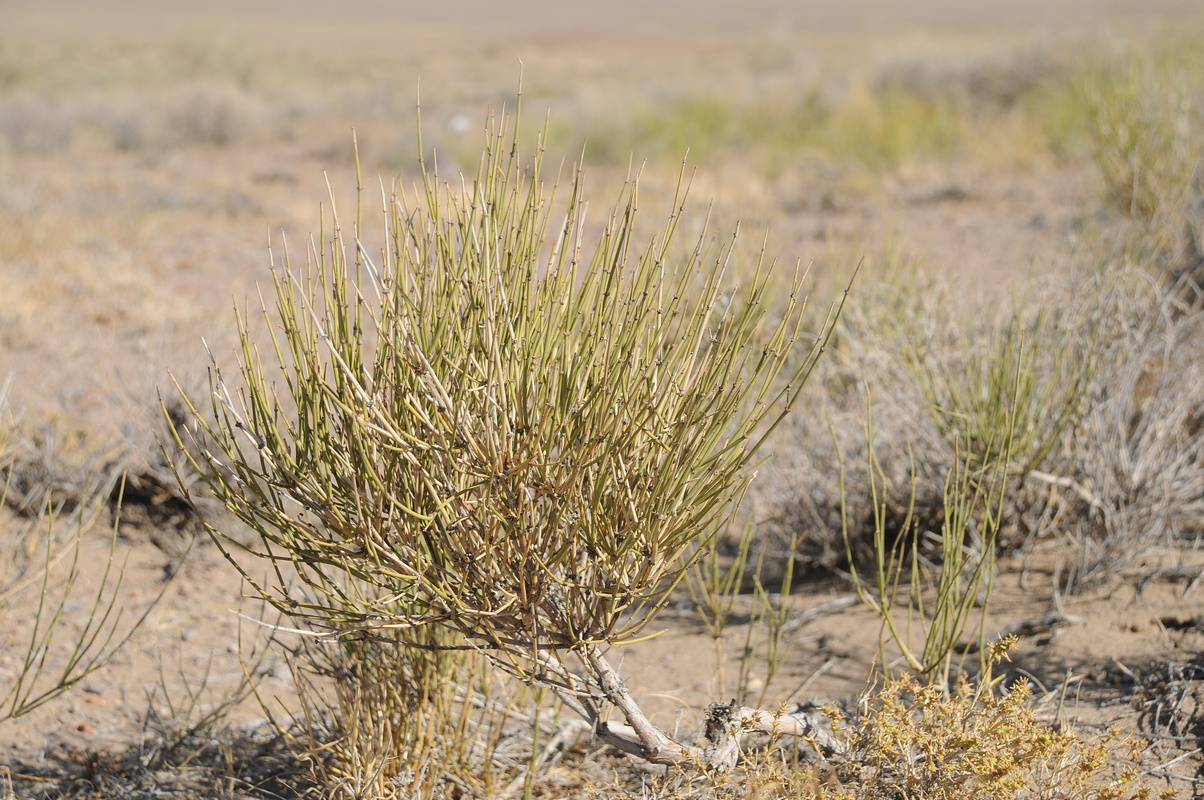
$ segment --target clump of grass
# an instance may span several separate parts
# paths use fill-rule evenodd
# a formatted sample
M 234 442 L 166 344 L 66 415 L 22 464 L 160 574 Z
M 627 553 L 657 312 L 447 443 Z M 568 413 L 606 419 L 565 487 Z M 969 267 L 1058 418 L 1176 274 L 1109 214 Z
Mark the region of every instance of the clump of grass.
M 242 664 L 242 673 L 222 675 L 215 672 L 213 653 L 198 673 L 194 660 L 196 654 L 180 653 L 178 662 L 172 669 L 160 659 L 158 680 L 145 689 L 145 705 L 135 739 L 121 748 L 89 751 L 85 757 L 62 760 L 48 775 L 14 775 L 23 797 L 68 800 L 99 797 L 129 799 L 158 796 L 247 798 L 311 796 L 315 788 L 305 768 L 287 747 L 288 741 L 263 718 L 241 725 L 233 723 L 232 713 L 253 695 L 261 694 L 261 681 L 269 672 L 264 659 L 275 650 L 270 634 L 248 644 L 240 628 L 237 645 Z
M 9 457 L 4 469 L 7 489 L 3 503 L 19 515 L 30 518 L 40 516 L 48 509 L 70 514 L 83 507 L 90 523 L 99 509 L 95 501 L 112 493 L 119 476 L 113 465 L 118 459 L 119 446 L 104 446 L 91 431 L 71 422 L 65 415 L 23 415 L 19 427 L 10 428 Z
M 856 89 L 836 113 L 822 138 L 826 151 L 852 158 L 874 169 L 896 169 L 919 159 L 945 157 L 953 153 L 965 136 L 965 111 L 952 98 L 944 96 L 926 96 L 897 85 L 890 84 L 872 91 L 864 88 Z
M 1162 52 L 1133 54 L 1120 65 L 1095 71 L 1084 81 L 1090 125 L 1092 155 L 1104 181 L 1105 197 L 1114 208 L 1133 216 L 1148 219 L 1178 211 L 1199 165 L 1201 110 L 1201 80 L 1204 76 L 1204 63 L 1195 47 L 1180 46 Z

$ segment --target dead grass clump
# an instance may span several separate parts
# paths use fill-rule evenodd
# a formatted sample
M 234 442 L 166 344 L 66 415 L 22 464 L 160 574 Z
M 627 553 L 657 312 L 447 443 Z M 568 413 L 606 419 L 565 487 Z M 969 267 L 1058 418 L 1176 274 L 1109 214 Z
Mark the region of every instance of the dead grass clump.
M 222 506 L 203 491 L 186 500 L 178 487 L 181 480 L 193 488 L 201 483 L 199 476 L 185 469 L 177 478 L 162 447 L 174 448 L 175 442 L 163 421 L 157 428 L 128 435 L 122 443 L 113 444 L 87 430 L 68 425 L 55 416 L 25 416 L 7 439 L 9 454 L 0 464 L 0 476 L 8 487 L 2 503 L 19 518 L 36 521 L 49 512 L 66 520 L 67 516 L 79 517 L 85 529 L 104 516 L 119 522 L 121 537 L 148 536 L 177 562 L 182 559 L 201 528 L 196 509 L 217 512 Z M 60 537 L 70 538 L 75 521 L 61 527 Z M 182 424 L 182 411 L 173 407 L 170 412 Z
M 1199 657 L 1190 663 L 1170 660 L 1155 662 L 1135 671 L 1124 668 L 1124 676 L 1132 685 L 1130 697 L 1133 706 L 1139 713 L 1139 722 L 1142 732 L 1160 741 L 1172 743 L 1182 748 L 1204 745 L 1204 662 Z
M 120 532 L 125 539 L 148 540 L 171 558 L 165 569 L 173 571 L 198 541 L 206 539 L 201 515 L 216 519 L 223 509 L 221 503 L 204 489 L 204 479 L 186 462 L 172 431 L 189 423 L 189 412 L 180 402 L 171 401 L 161 405 L 157 423 L 137 437 L 126 437 L 127 452 L 122 455 L 122 481 L 109 496 L 112 504 L 120 503 Z
M 516 713 L 513 721 L 504 690 L 492 677 L 486 660 L 475 652 L 439 650 L 438 632 L 430 630 L 408 635 L 410 639 L 427 637 L 429 649 L 416 648 L 399 634 L 354 638 L 335 643 L 306 639 L 289 651 L 288 661 L 303 711 L 290 721 L 277 721 L 277 732 L 308 767 L 324 796 L 332 798 L 391 798 L 494 797 L 523 771 L 531 754 L 530 719 Z M 515 719 L 528 747 L 515 750 Z
M 13 777 L 14 797 L 48 800 L 138 800 L 167 797 L 243 800 L 306 796 L 312 789 L 304 766 L 299 764 L 280 738 L 267 726 L 236 728 L 218 727 L 202 732 L 163 731 L 160 738 L 153 733 L 137 745 L 116 754 L 99 752 L 82 755 L 78 760 L 65 760 L 55 765 L 55 775 L 23 774 Z
M 25 416 L 19 430 L 12 435 L 10 461 L 3 469 L 7 487 L 6 505 L 23 516 L 37 516 L 50 509 L 60 512 L 71 512 L 109 494 L 118 483 L 117 448 L 103 449 L 89 432 L 50 418 L 38 420 Z
M 16 419 L 6 401 L 6 385 L 0 392 L 0 518 L 3 526 L 0 538 L 0 598 L 11 599 L 8 593 L 45 565 L 48 554 L 61 554 L 77 546 L 79 538 L 100 516 L 103 501 L 116 486 L 118 478 L 103 456 L 96 456 L 82 431 L 64 430 L 51 422 L 33 423 L 24 415 Z
M 1064 502 L 1077 506 L 1078 519 L 1065 527 L 1075 543 L 1076 559 L 1067 565 L 1063 578 L 1067 588 L 1087 586 L 1111 575 L 1151 549 L 1199 537 L 1204 531 L 1204 425 L 1199 409 L 1204 405 L 1204 373 L 1196 356 L 1204 333 L 1200 314 L 1178 316 L 1166 291 L 1139 274 L 1131 274 L 1129 286 L 1119 285 L 1114 296 L 1114 324 L 1084 420 L 1075 456 L 1075 484 L 1080 490 L 1067 493 Z

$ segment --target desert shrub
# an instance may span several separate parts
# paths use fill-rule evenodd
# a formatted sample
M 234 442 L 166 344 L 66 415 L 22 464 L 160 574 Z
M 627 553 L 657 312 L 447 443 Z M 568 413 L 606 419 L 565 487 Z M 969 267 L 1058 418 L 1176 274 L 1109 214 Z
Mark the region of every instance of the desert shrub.
M 909 797 L 996 800 L 1027 798 L 1149 798 L 1153 793 L 1135 785 L 1136 769 L 1109 764 L 1110 753 L 1122 748 L 1115 733 L 1101 743 L 1088 743 L 1072 732 L 1055 730 L 1038 721 L 1029 703 L 1032 691 L 1023 680 L 998 695 L 983 685 L 960 684 L 951 695 L 932 685 L 920 685 L 910 678 L 892 680 L 863 700 L 860 719 L 846 729 L 851 742 L 845 757 L 830 766 L 832 780 L 816 795 L 825 798 L 882 798 Z
M 541 156 L 523 157 L 504 117 L 493 122 L 475 180 L 456 191 L 425 170 L 418 199 L 408 202 L 398 186 L 386 205 L 386 242 L 378 264 L 364 248 L 362 218 L 347 233 L 338 221 L 311 246 L 308 269 L 298 272 L 287 257 L 276 277 L 276 306 L 266 314 L 269 361 L 264 363 L 248 321 L 242 323 L 241 388 L 214 369 L 211 413 L 197 416 L 211 489 L 261 537 L 256 551 L 297 574 L 268 588 L 243 571 L 264 598 L 337 641 L 380 636 L 415 650 L 473 649 L 522 680 L 549 687 L 609 743 L 643 757 L 686 765 L 717 762 L 651 727 L 603 653 L 603 647 L 636 639 L 731 513 L 753 476 L 751 459 L 797 399 L 831 329 L 806 332 L 799 276 L 780 281 L 762 257 L 734 275 L 732 246 L 712 248 L 704 227 L 696 244 L 680 249 L 673 242 L 684 212 L 685 186 L 679 186 L 670 218 L 639 247 L 637 177 L 631 178 L 597 240 L 585 235 L 580 173 L 554 222 L 551 188 L 541 178 Z M 612 704 L 626 717 L 630 730 L 604 721 Z M 217 542 L 230 552 L 232 542 L 215 530 Z M 752 725 L 768 720 L 749 709 Z
M 779 539 L 805 532 L 801 567 L 823 571 L 851 567 L 864 572 L 877 570 L 882 549 L 920 541 L 922 559 L 939 565 L 949 517 L 950 480 L 974 491 L 974 476 L 992 474 L 1002 465 L 1005 482 L 994 547 L 1010 553 L 1095 509 L 1075 505 L 1087 491 L 1079 467 L 1086 448 L 1085 423 L 1107 381 L 1102 364 L 1114 358 L 1109 348 L 1128 333 L 1105 279 L 1085 277 L 1070 287 L 1034 287 L 996 313 L 958 314 L 942 282 L 888 248 L 867 269 L 875 276 L 862 286 L 858 302 L 848 313 L 815 379 L 826 390 L 816 401 L 831 426 L 826 441 L 808 431 L 799 431 L 801 466 L 786 488 L 779 477 L 776 507 L 758 495 L 771 534 Z M 956 548 L 982 546 L 985 505 L 967 519 L 969 540 L 956 539 Z M 830 464 L 844 462 L 844 486 L 839 486 Z M 866 437 L 863 423 L 873 413 L 873 438 Z M 833 536 L 834 530 L 845 530 L 845 541 Z
M 688 152 L 692 161 L 718 165 L 729 159 L 757 159 L 766 166 L 778 165 L 816 143 L 818 135 L 831 120 L 833 106 L 816 92 L 807 92 L 801 96 L 772 102 L 762 99 L 733 100 L 710 95 L 687 96 L 642 109 L 619 121 L 610 118 L 591 122 L 594 131 L 589 135 L 588 156 L 601 163 L 625 164 L 633 157 L 677 162 Z M 555 129 L 557 144 L 574 142 L 578 131 Z
M 1027 312 L 1023 305 L 999 322 L 990 315 L 965 321 L 947 310 L 951 302 L 939 282 L 888 249 L 856 306 L 850 310 L 816 379 L 828 390 L 831 435 L 827 446 L 811 437 L 801 442 L 811 467 L 794 491 L 807 493 L 793 504 L 792 534 L 805 533 L 813 565 L 850 570 L 865 604 L 884 621 L 886 637 L 923 679 L 947 686 L 957 649 L 981 656 L 984 619 L 998 552 L 1022 546 L 1029 538 L 1022 517 L 1048 497 L 1051 482 L 1073 481 L 1072 457 L 1098 363 L 1103 310 L 1088 297 Z M 832 543 L 833 529 L 843 531 L 843 543 Z
M 1199 501 L 1204 481 L 1200 468 L 1201 426 L 1198 410 L 1204 386 L 1196 359 L 1191 356 L 1200 341 L 1202 199 L 1200 163 L 1200 125 L 1204 101 L 1200 88 L 1204 67 L 1197 42 L 1188 39 L 1128 54 L 1122 61 L 1092 71 L 1082 80 L 1089 113 L 1091 152 L 1113 209 L 1128 215 L 1131 223 L 1101 237 L 1094 271 L 1083 281 L 1086 291 L 1099 298 L 1096 319 L 1101 329 L 1099 374 L 1089 387 L 1089 409 L 1065 486 L 1071 489 L 1058 503 L 1065 522 L 1060 533 L 1074 545 L 1061 577 L 1065 589 L 1078 590 L 1105 579 L 1154 549 L 1197 538 L 1204 529 L 1204 514 Z
M 657 154 L 673 159 L 687 152 L 714 163 L 737 156 L 751 159 L 771 172 L 781 168 L 783 163 L 818 145 L 826 128 L 832 123 L 833 105 L 816 91 L 810 91 L 782 102 L 763 100 L 735 103 L 709 98 L 687 98 L 667 108 L 643 114 L 630 141 L 633 150 L 639 152 L 651 142 L 659 148 Z
M 1100 308 L 1108 322 L 1097 374 L 1089 389 L 1089 401 L 1068 478 L 1072 479 L 1061 501 L 1066 520 L 1059 531 L 1073 546 L 1062 577 L 1066 589 L 1080 589 L 1095 584 L 1157 548 L 1198 538 L 1204 529 L 1204 473 L 1199 455 L 1204 444 L 1204 431 L 1199 410 L 1204 399 L 1204 378 L 1195 355 L 1201 339 L 1200 313 L 1179 314 L 1174 293 L 1150 279 L 1146 272 L 1119 264 L 1097 277 L 1110 287 Z

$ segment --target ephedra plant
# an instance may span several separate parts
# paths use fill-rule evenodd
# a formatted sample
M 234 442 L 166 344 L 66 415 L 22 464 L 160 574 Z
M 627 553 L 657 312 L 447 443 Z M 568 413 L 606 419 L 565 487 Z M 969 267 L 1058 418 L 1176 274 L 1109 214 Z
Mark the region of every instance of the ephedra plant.
M 139 614 L 130 614 L 123 595 L 124 567 L 116 560 L 117 520 L 113 525 L 108 550 L 91 551 L 91 536 L 117 480 L 111 471 L 62 493 L 41 460 L 53 457 L 54 447 L 48 442 L 39 443 L 24 434 L 7 403 L 7 384 L 0 386 L 0 621 L 15 648 L 0 674 L 0 727 L 54 701 L 104 667 L 133 636 L 159 600 L 156 596 Z M 115 493 L 120 498 L 125 485 L 119 484 Z
M 543 178 L 542 149 L 524 156 L 509 118 L 491 118 L 477 176 L 446 185 L 425 163 L 415 197 L 398 185 L 385 194 L 384 247 L 369 249 L 360 209 L 350 230 L 335 218 L 309 246 L 303 267 L 287 255 L 274 268 L 276 293 L 260 337 L 245 318 L 240 326 L 242 351 L 237 382 L 214 365 L 211 397 L 192 432 L 203 446 L 198 462 L 221 501 L 259 535 L 252 551 L 296 572 L 255 588 L 276 607 L 327 639 L 379 641 L 423 651 L 474 650 L 525 683 L 549 687 L 606 742 L 661 764 L 724 766 L 733 762 L 734 747 L 714 745 L 705 751 L 676 741 L 649 723 L 606 656 L 610 647 L 639 640 L 680 580 L 728 520 L 753 476 L 754 457 L 774 428 L 795 403 L 831 331 L 831 318 L 814 331 L 804 327 L 801 274 L 778 275 L 762 256 L 736 271 L 732 244 L 713 246 L 706 231 L 685 248 L 677 243 L 687 192 L 683 176 L 668 220 L 644 240 L 637 219 L 638 179 L 630 178 L 600 232 L 587 225 L 579 170 L 563 195 Z M 724 727 L 807 728 L 808 720 L 725 706 Z M 252 580 L 249 559 L 215 530 L 217 539 Z M 613 708 L 628 725 L 606 723 Z

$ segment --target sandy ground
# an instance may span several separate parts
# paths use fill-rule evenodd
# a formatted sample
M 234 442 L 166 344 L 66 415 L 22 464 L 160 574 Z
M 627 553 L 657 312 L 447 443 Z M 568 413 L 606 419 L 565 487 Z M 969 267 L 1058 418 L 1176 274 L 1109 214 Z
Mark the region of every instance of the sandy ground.
M 636 2 L 357 2 L 88 2 L 0 0 L 0 67 L 12 63 L 9 93 L 51 98 L 71 115 L 94 99 L 129 98 L 135 109 L 169 108 L 175 87 L 192 92 L 210 69 L 224 85 L 244 72 L 252 99 L 296 86 L 302 138 L 260 138 L 261 119 L 232 145 L 118 150 L 93 144 L 86 136 L 58 148 L 0 148 L 0 380 L 11 375 L 10 400 L 29 415 L 81 433 L 110 465 L 155 463 L 156 391 L 169 387 L 168 369 L 194 390 L 205 381 L 204 335 L 218 353 L 230 353 L 233 302 L 244 303 L 268 277 L 265 243 L 271 231 L 301 239 L 312 230 L 329 171 L 343 201 L 352 187 L 346 132 L 362 112 L 374 169 L 397 165 L 409 139 L 390 140 L 388 121 L 411 128 L 413 88 L 420 78 L 437 136 L 454 149 L 459 119 L 511 96 L 521 60 L 529 107 L 583 120 L 613 107 L 659 102 L 705 86 L 718 95 L 821 83 L 839 88 L 862 76 L 923 65 L 935 74 L 1153 34 L 1204 20 L 1199 2 L 924 0 L 920 2 Z M 1082 171 L 1001 173 L 997 170 L 937 166 L 898 174 L 873 192 L 821 202 L 810 173 L 753 186 L 718 173 L 699 186 L 739 198 L 731 215 L 771 225 L 776 251 L 837 271 L 861 248 L 889 237 L 970 292 L 1059 274 L 1077 251 L 1076 227 L 1096 202 L 1091 176 Z M 1204 604 L 1198 559 L 1170 553 L 1091 592 L 1059 603 L 1050 591 L 1049 553 L 1005 566 L 991 620 L 998 627 L 1059 611 L 1061 622 L 1023 635 L 1010 670 L 1033 677 L 1048 717 L 1094 725 L 1117 720 L 1134 729 L 1149 722 L 1129 700 L 1143 677 L 1169 663 L 1193 663 L 1204 644 Z M 0 729 L 0 764 L 37 772 L 136 742 L 165 685 L 177 694 L 208 679 L 204 704 L 239 682 L 240 582 L 204 541 L 191 554 L 142 631 L 79 691 Z M 806 612 L 849 597 L 847 586 L 836 583 L 800 591 L 788 662 L 769 698 L 854 697 L 877 655 L 878 626 L 860 606 L 843 602 L 809 620 Z M 623 670 L 663 726 L 695 726 L 699 708 L 732 690 L 733 663 L 720 687 L 713 646 L 685 611 L 666 614 L 667 634 L 622 653 Z M 124 529 L 117 556 L 127 560 L 131 612 L 157 594 L 180 546 L 177 533 L 144 525 Z M 29 620 L 20 607 L 0 635 L 0 686 L 11 676 Z M 261 669 L 263 695 L 288 701 L 289 683 L 278 657 L 270 654 Z M 245 724 L 263 715 L 252 702 L 235 711 L 232 720 Z M 735 625 L 726 652 L 739 653 L 744 627 Z M 278 113 L 282 106 L 251 107 L 245 118 Z M 244 652 L 255 629 L 242 622 Z M 1197 760 L 1176 767 L 1194 776 Z M 182 52 L 192 61 L 163 61 Z

